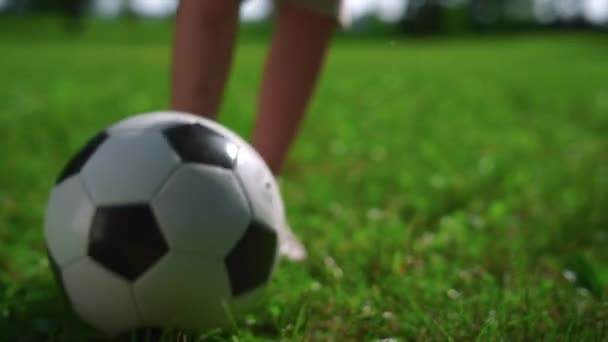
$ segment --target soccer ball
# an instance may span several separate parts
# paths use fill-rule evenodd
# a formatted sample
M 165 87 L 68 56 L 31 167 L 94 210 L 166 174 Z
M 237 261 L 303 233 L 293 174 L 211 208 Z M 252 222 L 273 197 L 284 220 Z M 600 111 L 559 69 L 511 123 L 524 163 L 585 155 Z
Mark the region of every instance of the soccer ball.
M 51 193 L 45 217 L 45 234 L 51 266 L 71 306 L 86 323 L 103 332 L 115 335 L 141 328 L 183 328 L 197 331 L 226 326 L 232 314 L 244 311 L 259 299 L 277 263 L 278 235 L 282 227 L 283 203 L 273 176 L 261 157 L 240 137 L 219 124 L 190 114 L 175 112 L 154 112 L 131 117 L 108 128 L 91 139 L 67 164 Z

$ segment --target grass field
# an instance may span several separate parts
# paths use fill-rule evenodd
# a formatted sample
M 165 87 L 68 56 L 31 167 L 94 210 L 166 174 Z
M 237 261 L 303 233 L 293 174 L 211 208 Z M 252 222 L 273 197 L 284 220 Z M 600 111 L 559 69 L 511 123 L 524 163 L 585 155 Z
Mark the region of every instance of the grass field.
M 270 286 L 268 304 L 229 333 L 211 333 L 211 340 L 247 340 L 370 341 L 381 339 L 410 340 L 512 340 L 607 341 L 608 335 L 608 48 L 605 37 L 565 33 L 510 37 L 413 40 L 340 38 L 336 42 L 318 93 L 283 176 L 284 195 L 292 224 L 310 247 L 310 259 L 302 265 L 282 263 Z M 136 113 L 166 108 L 168 88 L 169 24 L 96 23 L 81 37 L 66 37 L 49 21 L 0 23 L 0 217 L 0 341 L 76 341 L 101 339 L 70 312 L 53 280 L 45 254 L 42 227 L 47 196 L 62 165 L 92 134 L 114 121 Z M 263 36 L 243 34 L 220 121 L 248 137 L 266 41 Z

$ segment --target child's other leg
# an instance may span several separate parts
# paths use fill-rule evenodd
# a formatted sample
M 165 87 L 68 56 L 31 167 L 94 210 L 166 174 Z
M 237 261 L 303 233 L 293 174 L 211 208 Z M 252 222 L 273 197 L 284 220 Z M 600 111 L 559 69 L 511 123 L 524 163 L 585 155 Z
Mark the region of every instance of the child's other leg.
M 338 23 L 337 16 L 326 15 L 334 12 L 326 7 L 321 11 L 317 11 L 313 8 L 305 8 L 295 4 L 296 0 L 288 0 L 283 2 L 277 13 L 276 31 L 272 39 L 271 48 L 267 61 L 260 94 L 256 125 L 253 137 L 253 144 L 275 174 L 280 172 L 285 158 L 297 132 L 301 119 L 306 111 L 324 61 L 329 43 Z M 289 226 L 283 209 L 283 223 L 280 232 L 280 254 L 291 261 L 301 261 L 307 258 L 307 250 L 294 234 Z M 339 6 L 337 0 L 323 0 L 315 2 L 310 0 L 297 0 L 304 5 L 309 6 L 320 3 L 324 6 L 330 3 Z
M 231 65 L 235 38 L 238 24 L 239 2 L 234 0 L 180 0 L 176 21 L 173 52 L 171 109 L 198 114 L 210 118 L 216 118 L 218 114 L 228 73 Z
M 329 15 L 295 5 L 286 0 L 278 9 L 277 16 L 276 30 L 272 39 L 271 49 L 267 60 L 260 93 L 256 125 L 253 136 L 253 145 L 264 158 L 274 173 L 279 173 L 311 98 L 332 36 L 338 24 L 337 18 Z

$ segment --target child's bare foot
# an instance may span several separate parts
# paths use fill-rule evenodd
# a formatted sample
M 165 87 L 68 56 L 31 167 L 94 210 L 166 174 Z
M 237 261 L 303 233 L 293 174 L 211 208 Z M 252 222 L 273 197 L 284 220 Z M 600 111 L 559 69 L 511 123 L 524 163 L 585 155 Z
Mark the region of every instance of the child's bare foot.
M 272 177 L 271 181 L 273 185 L 272 188 L 276 190 L 276 196 L 279 200 L 275 203 L 276 207 L 275 208 L 279 225 L 278 233 L 279 243 L 279 252 L 280 256 L 285 258 L 290 261 L 295 262 L 302 262 L 307 258 L 308 254 L 306 248 L 293 231 L 287 221 L 286 210 L 282 198 L 279 184 L 281 180 L 277 177 Z
M 283 229 L 280 230 L 279 237 L 279 251 L 280 255 L 290 261 L 295 262 L 301 262 L 307 259 L 308 254 L 306 249 L 302 243 L 289 226 L 285 224 Z

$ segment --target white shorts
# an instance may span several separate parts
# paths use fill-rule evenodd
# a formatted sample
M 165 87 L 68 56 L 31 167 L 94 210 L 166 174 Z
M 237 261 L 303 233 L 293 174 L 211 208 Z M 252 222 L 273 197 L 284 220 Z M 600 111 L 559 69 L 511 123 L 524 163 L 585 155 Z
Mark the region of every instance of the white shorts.
M 321 14 L 329 16 L 336 19 L 339 23 L 344 24 L 345 21 L 342 15 L 342 8 L 343 0 L 273 0 L 276 9 L 286 4 L 308 9 Z M 247 0 L 240 0 L 243 2 Z

